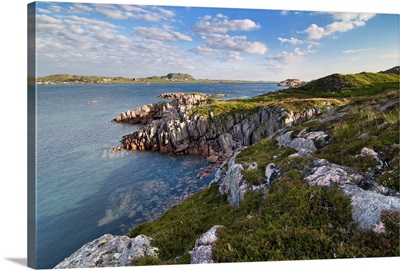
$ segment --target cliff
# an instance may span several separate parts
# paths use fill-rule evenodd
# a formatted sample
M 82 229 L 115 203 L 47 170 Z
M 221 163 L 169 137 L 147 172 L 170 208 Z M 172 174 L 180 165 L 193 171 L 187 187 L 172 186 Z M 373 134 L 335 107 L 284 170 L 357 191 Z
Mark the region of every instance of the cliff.
M 257 106 L 249 110 L 220 113 L 211 106 L 207 106 L 211 102 L 208 95 L 198 93 L 191 94 L 167 95 L 175 97 L 171 102 L 162 102 L 140 106 L 134 110 L 127 111 L 116 117 L 113 121 L 145 124 L 138 131 L 123 137 L 121 141 L 124 149 L 131 150 L 145 150 L 158 151 L 162 153 L 189 154 L 201 155 L 205 157 L 216 156 L 223 159 L 231 154 L 235 149 L 251 145 L 263 138 L 270 136 L 280 129 L 299 124 L 312 118 L 320 112 L 319 107 L 323 106 L 330 107 L 331 101 L 319 100 L 312 104 L 305 104 L 300 108 L 294 108 L 295 102 L 289 101 L 280 105 Z M 207 112 L 196 109 L 207 108 Z

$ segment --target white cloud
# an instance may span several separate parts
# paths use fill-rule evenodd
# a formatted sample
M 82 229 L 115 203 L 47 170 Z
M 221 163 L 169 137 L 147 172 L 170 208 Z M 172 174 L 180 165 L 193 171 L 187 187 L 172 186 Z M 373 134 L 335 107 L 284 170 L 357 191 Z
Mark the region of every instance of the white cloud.
M 155 28 L 139 27 L 135 27 L 134 29 L 134 33 L 137 34 L 141 35 L 148 39 L 158 40 L 163 41 L 176 41 L 180 40 L 187 41 L 192 41 L 191 37 L 181 33 L 168 30 L 168 29 Z
M 336 33 L 341 33 L 346 32 L 355 28 L 364 26 L 369 19 L 373 18 L 376 14 L 352 13 L 332 13 L 333 19 L 338 20 L 324 27 L 321 27 L 315 24 L 310 25 L 304 32 L 308 34 L 308 38 L 312 40 L 319 39 L 324 38 L 322 37 L 330 36 Z
M 157 28 L 135 29 L 139 31 L 148 32 L 147 40 L 143 35 L 124 35 L 120 31 L 124 28 L 108 22 L 96 19 L 91 19 L 75 15 L 55 15 L 56 17 L 43 14 L 38 17 L 37 52 L 38 70 L 39 74 L 46 75 L 59 72 L 77 74 L 101 74 L 113 76 L 126 75 L 126 70 L 134 70 L 136 73 L 128 76 L 148 76 L 150 72 L 155 75 L 174 70 L 196 69 L 200 64 L 191 58 L 192 54 L 177 47 L 165 43 L 165 41 L 185 40 L 190 41 L 191 37 L 173 30 L 165 24 L 162 28 Z M 150 36 L 158 37 L 158 39 L 151 38 Z
M 46 9 L 38 8 L 37 7 L 37 11 L 41 13 L 49 14 L 53 12 Z
M 248 42 L 246 36 L 232 36 L 226 35 L 214 34 L 209 36 L 205 40 L 208 47 L 216 49 L 220 49 L 230 51 L 234 51 L 246 53 L 259 54 L 265 54 L 267 50 L 267 46 L 260 42 Z
M 111 19 L 122 20 L 129 18 L 130 13 L 127 13 L 117 9 L 112 9 L 103 7 L 99 7 L 95 9 L 97 12 L 106 16 Z
M 215 56 L 219 54 L 220 52 L 219 50 L 213 49 L 203 45 L 199 45 L 201 46 L 196 46 L 196 47 L 189 50 L 190 51 L 197 55 L 202 56 L 210 57 L 211 56 Z
M 153 22 L 157 22 L 169 19 L 175 16 L 175 13 L 172 11 L 164 8 L 156 7 L 143 7 L 124 5 L 119 6 L 115 5 L 94 4 L 96 7 L 96 11 L 101 14 L 105 15 L 107 18 L 119 20 L 132 19 L 142 21 Z
M 50 9 L 54 11 L 55 12 L 61 12 L 62 11 L 62 7 L 55 4 L 54 4 L 50 6 Z
M 42 15 L 37 15 L 37 20 L 37 24 L 57 24 L 61 23 L 61 20 L 53 18 L 54 17 L 52 17 L 44 14 Z
M 343 22 L 356 21 L 366 21 L 370 19 L 376 15 L 377 14 L 371 13 L 349 13 L 341 12 L 337 12 L 335 13 L 331 13 L 332 17 L 336 20 L 345 21 Z
M 298 65 L 305 61 L 305 57 L 303 56 L 316 52 L 312 50 L 302 50 L 298 47 L 297 47 L 291 52 L 283 51 L 275 56 L 271 56 L 267 57 L 267 66 L 278 68 L 290 68 L 290 67 Z
M 247 31 L 259 29 L 260 25 L 256 24 L 256 23 L 249 19 L 237 20 L 230 20 L 225 16 L 219 13 L 213 20 L 211 16 L 204 16 L 191 30 L 202 35 L 207 35 L 215 33 L 226 33 L 230 31 Z
M 356 50 L 352 49 L 342 51 L 342 53 L 349 54 L 355 53 L 362 52 L 370 50 L 372 50 L 372 48 L 365 48 L 361 49 L 354 49 Z
M 264 43 L 257 41 L 248 41 L 246 36 L 230 35 L 226 34 L 227 32 L 240 31 L 248 31 L 260 29 L 260 25 L 249 19 L 235 20 L 231 20 L 226 16 L 222 14 L 217 14 L 214 18 L 208 15 L 200 18 L 196 25 L 191 29 L 194 33 L 199 34 L 201 38 L 205 41 L 205 45 L 199 45 L 189 51 L 201 56 L 209 57 L 213 56 L 224 62 L 237 61 L 243 60 L 243 56 L 239 55 L 242 53 L 257 54 L 265 54 L 268 48 Z
M 93 9 L 93 8 L 85 4 L 79 3 L 73 3 L 71 7 L 74 11 L 81 12 L 85 12 L 92 11 Z
M 278 38 L 278 40 L 282 43 L 280 44 L 286 43 L 290 43 L 291 45 L 295 45 L 302 44 L 305 42 L 302 40 L 296 39 L 298 38 L 291 37 L 290 39 L 282 38 Z
M 224 57 L 220 58 L 221 62 L 231 62 L 242 61 L 244 58 L 238 52 L 234 51 L 228 51 Z

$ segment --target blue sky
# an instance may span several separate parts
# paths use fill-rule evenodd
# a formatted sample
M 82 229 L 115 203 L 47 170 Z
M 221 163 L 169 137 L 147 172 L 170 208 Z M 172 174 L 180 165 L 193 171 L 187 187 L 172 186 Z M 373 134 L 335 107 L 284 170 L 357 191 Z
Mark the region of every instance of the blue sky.
M 333 73 L 355 73 L 363 71 L 377 72 L 399 65 L 399 14 L 390 14 L 330 12 L 221 8 L 121 5 L 85 3 L 37 2 L 37 75 L 42 76 L 59 73 L 132 77 L 145 77 L 155 75 L 164 75 L 170 72 L 182 72 L 192 74 L 195 78 L 265 80 L 279 81 L 288 78 L 298 78 L 302 80 L 311 80 Z

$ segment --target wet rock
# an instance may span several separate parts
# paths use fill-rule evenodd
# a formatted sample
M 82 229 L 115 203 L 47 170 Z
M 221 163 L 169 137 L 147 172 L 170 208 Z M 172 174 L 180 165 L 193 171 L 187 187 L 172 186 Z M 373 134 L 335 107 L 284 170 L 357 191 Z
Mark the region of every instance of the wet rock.
M 214 156 L 210 156 L 207 158 L 207 162 L 212 163 L 216 163 L 219 157 L 219 156 L 212 155 Z
M 218 239 L 216 235 L 216 230 L 224 226 L 216 225 L 215 225 L 205 233 L 198 238 L 195 243 L 195 246 L 192 251 L 191 255 L 191 259 L 190 263 L 193 264 L 202 264 L 215 263 L 215 262 L 212 257 L 212 247 L 213 243 L 217 241 Z
M 114 236 L 110 234 L 106 234 L 84 245 L 70 256 L 60 263 L 53 269 L 79 268 L 106 267 L 130 266 L 133 259 L 141 258 L 147 256 L 158 257 L 158 249 L 151 246 L 152 238 L 143 235 L 139 235 L 133 239 L 126 236 Z

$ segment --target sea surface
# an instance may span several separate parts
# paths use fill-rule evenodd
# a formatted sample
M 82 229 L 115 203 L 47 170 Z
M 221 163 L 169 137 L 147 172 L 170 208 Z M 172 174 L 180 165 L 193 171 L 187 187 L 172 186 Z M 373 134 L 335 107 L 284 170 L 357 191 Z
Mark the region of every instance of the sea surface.
M 186 92 L 225 93 L 229 95 L 226 99 L 249 97 L 281 89 L 274 83 L 212 83 L 208 84 L 120 84 L 37 85 L 37 254 L 38 268 L 51 268 L 78 249 L 84 244 L 106 233 L 117 234 L 125 234 L 140 223 L 153 219 L 175 204 L 207 187 L 213 175 L 198 180 L 197 174 L 209 166 L 200 156 L 180 156 L 150 152 L 113 151 L 112 148 L 118 146 L 122 136 L 137 130 L 140 126 L 110 122 L 120 113 L 142 105 L 160 101 L 157 95 L 164 92 Z

